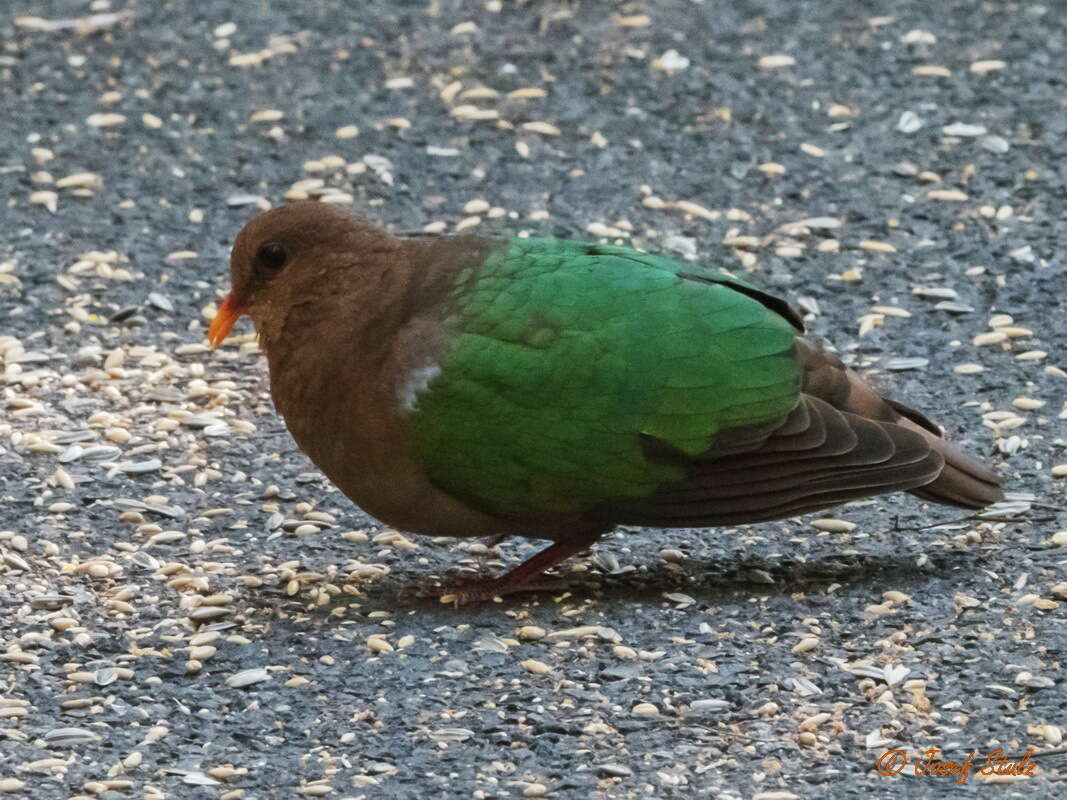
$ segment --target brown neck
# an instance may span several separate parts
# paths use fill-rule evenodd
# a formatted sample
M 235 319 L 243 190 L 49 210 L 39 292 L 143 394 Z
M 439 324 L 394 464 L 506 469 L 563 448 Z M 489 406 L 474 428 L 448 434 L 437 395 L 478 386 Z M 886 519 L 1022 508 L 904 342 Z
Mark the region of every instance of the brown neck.
M 474 238 L 391 240 L 397 245 L 389 251 L 380 250 L 371 257 L 329 267 L 328 279 L 304 282 L 300 298 L 285 305 L 284 311 L 272 307 L 251 309 L 270 366 L 272 397 L 299 445 L 329 474 L 328 464 L 337 459 L 355 459 L 371 470 L 377 447 L 406 438 L 406 424 L 399 411 L 398 388 L 411 371 L 439 360 L 443 349 L 441 321 L 447 309 L 447 294 L 458 270 L 481 264 L 492 244 Z M 337 431 L 343 430 L 347 444 L 359 443 L 360 453 L 333 453 Z

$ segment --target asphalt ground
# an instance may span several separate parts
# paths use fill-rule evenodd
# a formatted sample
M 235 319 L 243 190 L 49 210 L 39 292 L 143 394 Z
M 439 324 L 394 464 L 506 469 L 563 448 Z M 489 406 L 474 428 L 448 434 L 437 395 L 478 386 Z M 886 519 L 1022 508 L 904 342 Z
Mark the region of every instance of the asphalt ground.
M 44 798 L 500 797 L 737 799 L 1064 797 L 1065 657 L 1065 471 L 1064 276 L 1067 10 L 1063 3 L 607 2 L 123 3 L 23 2 L 0 7 L 0 358 L 0 791 Z M 269 404 L 265 367 L 248 328 L 217 353 L 204 346 L 205 325 L 227 283 L 227 247 L 254 210 L 288 198 L 321 195 L 398 230 L 531 232 L 619 241 L 725 266 L 791 299 L 850 362 L 1003 470 L 1012 502 L 979 520 L 902 495 L 841 507 L 819 528 L 808 518 L 727 530 L 619 531 L 564 568 L 570 590 L 457 610 L 423 595 L 459 569 L 501 569 L 530 555 L 539 542 L 451 543 L 383 530 L 331 487 L 295 448 Z M 945 758 L 1045 750 L 1032 777 L 914 775 L 915 756 L 933 747 Z M 898 777 L 880 776 L 875 764 L 890 749 L 912 759 Z

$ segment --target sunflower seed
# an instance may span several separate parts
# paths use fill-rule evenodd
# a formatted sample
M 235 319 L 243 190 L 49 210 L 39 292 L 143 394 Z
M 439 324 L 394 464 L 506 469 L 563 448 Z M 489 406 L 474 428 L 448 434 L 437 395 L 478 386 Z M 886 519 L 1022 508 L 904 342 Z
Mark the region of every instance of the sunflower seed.
M 952 301 L 958 299 L 958 293 L 953 289 L 945 287 L 933 287 L 917 286 L 912 289 L 912 294 L 926 298 L 933 298 Z
M 472 650 L 481 651 L 504 653 L 508 651 L 508 644 L 501 638 L 492 634 L 490 634 L 472 643 Z
M 959 314 L 971 313 L 975 311 L 974 307 L 969 305 L 951 300 L 944 300 L 937 303 L 934 307 L 935 309 Z
M 226 679 L 226 684 L 232 688 L 241 688 L 270 679 L 270 674 L 266 668 L 252 668 L 234 674 Z
M 598 549 L 593 552 L 592 561 L 603 571 L 609 574 L 613 574 L 618 572 L 621 567 L 617 558 L 612 552 Z
M 63 445 L 76 443 L 95 440 L 99 434 L 90 430 L 80 430 L 61 434 L 52 441 L 56 444 Z
M 475 733 L 471 730 L 463 728 L 441 728 L 430 732 L 430 736 L 435 740 L 439 742 L 458 742 L 465 741 L 474 737 Z
M 74 603 L 74 598 L 68 595 L 56 594 L 47 594 L 34 597 L 30 600 L 31 609 L 40 610 L 45 610 L 54 611 Z
M 81 456 L 82 458 L 95 461 L 109 461 L 121 455 L 121 450 L 117 447 L 105 445 L 95 445 L 85 449 Z
M 42 737 L 48 747 L 66 747 L 100 741 L 101 737 L 91 731 L 82 728 L 70 727 L 52 729 Z
M 160 566 L 159 561 L 145 551 L 138 551 L 131 557 L 131 561 L 136 565 L 145 569 L 153 571 L 158 570 Z
M 1010 148 L 1009 142 L 1001 136 L 992 135 L 984 136 L 979 139 L 979 145 L 984 149 L 994 153 L 1003 154 L 1008 152 Z
M 907 134 L 914 133 L 923 127 L 923 121 L 913 112 L 909 110 L 902 113 L 896 125 L 896 129 L 900 132 Z

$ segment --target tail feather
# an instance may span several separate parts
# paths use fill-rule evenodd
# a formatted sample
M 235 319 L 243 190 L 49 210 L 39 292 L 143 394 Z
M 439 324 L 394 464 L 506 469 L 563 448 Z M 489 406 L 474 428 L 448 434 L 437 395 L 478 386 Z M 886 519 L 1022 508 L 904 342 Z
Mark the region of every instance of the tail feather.
M 955 445 L 921 428 L 906 418 L 899 423 L 904 427 L 912 428 L 927 437 L 931 447 L 944 458 L 945 464 L 937 478 L 930 483 L 910 491 L 914 495 L 937 503 L 970 509 L 979 509 L 1004 499 L 1000 477 L 993 471 Z
M 930 448 L 943 458 L 944 466 L 936 478 L 923 486 L 908 490 L 912 494 L 937 503 L 971 509 L 982 508 L 1003 499 L 1000 476 L 977 459 L 943 438 L 938 426 L 918 411 L 881 395 L 855 372 L 844 365 L 839 359 L 807 341 L 801 345 L 805 371 L 804 391 L 820 396 L 838 408 L 872 419 L 895 424 L 922 435 Z

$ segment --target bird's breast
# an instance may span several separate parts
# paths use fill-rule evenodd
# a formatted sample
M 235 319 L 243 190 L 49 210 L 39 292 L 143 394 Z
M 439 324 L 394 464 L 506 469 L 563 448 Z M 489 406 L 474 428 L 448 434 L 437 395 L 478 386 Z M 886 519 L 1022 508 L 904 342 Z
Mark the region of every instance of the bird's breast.
M 437 536 L 476 537 L 501 532 L 501 523 L 445 494 L 432 484 L 413 449 L 413 441 L 403 410 L 405 385 L 396 383 L 389 375 L 373 369 L 355 379 L 344 373 L 325 380 L 295 365 L 271 365 L 272 397 L 297 445 L 335 486 L 367 513 L 396 529 Z M 414 402 L 419 387 L 433 376 L 420 373 L 406 390 Z

